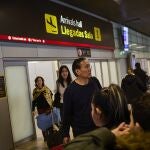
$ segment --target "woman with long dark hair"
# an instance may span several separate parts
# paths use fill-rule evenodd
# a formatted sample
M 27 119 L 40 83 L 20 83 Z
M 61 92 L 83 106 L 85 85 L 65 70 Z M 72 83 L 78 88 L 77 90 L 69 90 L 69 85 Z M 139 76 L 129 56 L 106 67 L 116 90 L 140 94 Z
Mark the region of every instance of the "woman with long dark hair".
M 71 75 L 69 70 L 67 66 L 66 65 L 62 65 L 59 69 L 59 73 L 58 78 L 56 82 L 56 92 L 54 96 L 54 106 L 61 109 L 60 110 L 61 120 L 63 117 L 63 96 L 65 91 L 68 86 L 72 81 Z

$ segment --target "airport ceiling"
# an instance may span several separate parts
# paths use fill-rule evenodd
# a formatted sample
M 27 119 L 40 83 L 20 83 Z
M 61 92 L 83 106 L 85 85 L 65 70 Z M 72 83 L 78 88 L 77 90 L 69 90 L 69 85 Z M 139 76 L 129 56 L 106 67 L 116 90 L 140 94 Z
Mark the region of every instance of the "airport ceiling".
M 147 35 L 150 36 L 150 0 L 91 0 L 93 1 L 87 0 L 61 0 L 59 1 L 64 2 L 66 3 L 82 9 L 95 14 L 99 16 L 104 17 L 108 19 L 121 24 L 129 27 L 137 31 Z

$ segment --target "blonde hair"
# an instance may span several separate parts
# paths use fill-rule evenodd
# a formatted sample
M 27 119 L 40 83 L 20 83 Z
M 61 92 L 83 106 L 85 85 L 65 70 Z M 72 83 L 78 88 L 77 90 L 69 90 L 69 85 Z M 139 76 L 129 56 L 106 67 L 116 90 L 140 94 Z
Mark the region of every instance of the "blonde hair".
M 122 137 L 118 137 L 116 140 L 117 145 L 116 146 L 116 150 L 150 150 L 150 134 L 149 132 L 145 133 L 144 132 L 138 133 L 140 132 L 133 132 L 130 134 Z

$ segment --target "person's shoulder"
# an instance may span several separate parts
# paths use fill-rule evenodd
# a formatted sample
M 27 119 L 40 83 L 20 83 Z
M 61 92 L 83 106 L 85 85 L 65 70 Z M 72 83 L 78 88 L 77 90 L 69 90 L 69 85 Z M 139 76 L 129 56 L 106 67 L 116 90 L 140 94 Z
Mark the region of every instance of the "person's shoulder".
M 71 91 L 75 88 L 76 84 L 74 80 L 73 82 L 72 82 L 67 86 L 66 91 L 69 92 L 67 91 Z
M 108 133 L 112 135 L 113 135 L 111 131 L 107 128 L 106 127 L 103 127 L 99 128 L 90 132 L 83 134 L 83 136 L 86 135 L 84 136 L 88 135 L 92 136 L 90 135 L 97 137 L 101 136 L 102 134 L 105 135 Z
M 91 76 L 93 77 L 89 77 L 91 78 L 89 79 L 98 80 L 95 76 Z
M 78 147 L 78 150 L 81 149 L 89 147 L 88 148 L 88 149 L 92 149 L 97 148 L 100 150 L 104 150 L 103 147 L 108 147 L 112 146 L 112 148 L 115 144 L 115 137 L 111 131 L 109 129 L 105 128 L 101 128 L 97 129 L 93 131 L 83 134 L 77 137 L 73 140 L 67 145 L 65 145 L 65 149 L 68 150 L 74 149 Z M 96 142 L 96 143 L 94 142 L 95 140 Z
M 34 93 L 37 91 L 37 87 L 36 86 L 33 90 L 33 94 Z
M 37 88 L 36 87 L 32 90 L 35 91 Z
M 80 139 L 85 139 L 83 138 L 90 139 L 96 139 L 94 138 L 101 140 L 104 138 L 106 139 L 106 136 L 113 139 L 115 138 L 115 136 L 109 129 L 105 127 L 101 127 L 101 128 L 96 129 L 87 133 L 85 133 L 79 136 L 74 140 L 78 140 L 77 141 Z
M 48 88 L 45 84 L 44 89 L 44 90 L 49 91 L 51 91 L 50 88 Z
M 68 86 L 67 88 L 72 88 L 76 85 L 75 81 L 72 81 Z
M 90 78 L 90 83 L 92 83 L 96 89 L 99 88 L 97 89 L 102 89 L 102 87 L 97 77 L 93 76 Z
M 125 76 L 124 79 L 123 77 L 121 82 L 125 82 L 126 78 Z
M 136 73 L 140 71 L 138 69 L 134 69 L 133 72 Z
M 97 77 L 93 76 L 91 78 L 90 76 L 90 81 L 98 83 L 97 82 L 99 83 L 99 79 L 98 81 Z
M 146 71 L 142 69 L 141 68 L 141 72 L 145 73 L 146 75 Z

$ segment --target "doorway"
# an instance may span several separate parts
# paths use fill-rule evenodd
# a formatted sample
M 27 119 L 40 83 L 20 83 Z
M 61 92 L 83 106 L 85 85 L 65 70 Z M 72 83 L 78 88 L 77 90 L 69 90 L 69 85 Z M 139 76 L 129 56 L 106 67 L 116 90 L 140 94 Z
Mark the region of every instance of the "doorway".
M 37 128 L 36 124 L 36 120 L 32 117 L 31 109 L 32 101 L 32 92 L 35 86 L 34 85 L 34 80 L 36 76 L 43 76 L 45 80 L 45 84 L 52 90 L 53 94 L 55 90 L 55 85 L 57 77 L 58 64 L 57 61 L 30 61 L 28 62 L 24 61 L 18 62 L 20 61 L 6 61 L 8 62 L 4 62 L 4 66 L 7 92 L 9 107 L 11 124 L 13 137 L 13 141 L 15 144 L 16 148 L 20 147 L 21 148 L 25 146 L 29 146 L 28 144 L 26 145 L 26 141 L 28 141 L 32 139 L 36 136 L 38 137 L 36 138 L 43 138 L 41 131 Z M 43 141 L 42 139 L 37 142 L 31 142 L 33 147 L 42 147 L 42 148 L 46 146 Z
M 35 85 L 34 81 L 37 76 L 42 76 L 44 78 L 45 84 L 52 92 L 54 94 L 56 87 L 57 74 L 58 68 L 58 62 L 56 61 L 29 61 L 28 64 L 28 72 L 30 88 L 30 91 L 31 95 L 30 93 L 31 100 L 32 102 L 32 94 L 34 87 L 35 89 Z M 37 120 L 36 121 L 37 112 L 34 118 L 36 134 L 37 139 L 38 138 L 43 138 L 43 136 L 41 131 L 37 126 L 37 122 L 36 124 Z

